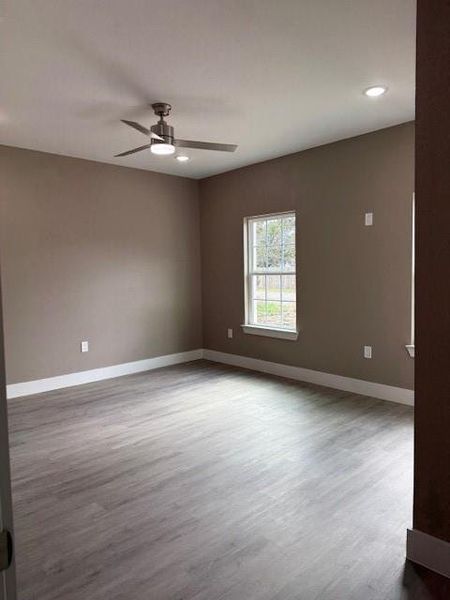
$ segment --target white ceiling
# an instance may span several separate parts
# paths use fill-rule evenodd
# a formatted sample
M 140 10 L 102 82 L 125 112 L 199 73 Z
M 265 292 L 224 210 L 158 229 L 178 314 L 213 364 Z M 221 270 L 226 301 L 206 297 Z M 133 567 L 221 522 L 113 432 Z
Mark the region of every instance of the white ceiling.
M 415 0 L 0 0 L 0 143 L 128 166 L 197 178 L 414 119 Z M 165 100 L 173 105 L 171 121 L 179 138 L 240 144 L 235 154 L 190 149 L 191 162 L 180 164 L 172 157 L 155 157 L 148 151 L 118 159 L 112 155 L 146 143 L 146 137 L 120 123 L 121 118 L 137 120 L 148 126 L 156 122 L 148 103 Z M 387 96 L 371 100 L 362 95 L 363 88 L 380 83 L 390 86 Z

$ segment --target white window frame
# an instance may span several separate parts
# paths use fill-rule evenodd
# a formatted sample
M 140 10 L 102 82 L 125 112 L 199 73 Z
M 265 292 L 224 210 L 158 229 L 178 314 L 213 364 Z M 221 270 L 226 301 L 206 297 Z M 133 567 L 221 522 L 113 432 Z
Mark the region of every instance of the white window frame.
M 253 249 L 252 229 L 249 224 L 259 220 L 264 221 L 284 217 L 294 217 L 297 224 L 297 217 L 295 211 L 290 211 L 245 217 L 244 220 L 244 278 L 245 310 L 245 322 L 242 326 L 244 333 L 289 340 L 296 340 L 298 337 L 298 326 L 293 329 L 254 324 L 253 321 L 253 299 L 250 292 L 251 288 L 251 277 L 258 274 L 265 275 L 285 275 L 287 274 L 296 275 L 297 271 L 297 252 L 296 259 L 295 271 L 291 272 L 263 272 L 250 269 L 253 265 L 252 255 Z M 296 285 L 296 318 L 298 323 L 298 291 Z M 297 235 L 295 238 L 297 246 Z

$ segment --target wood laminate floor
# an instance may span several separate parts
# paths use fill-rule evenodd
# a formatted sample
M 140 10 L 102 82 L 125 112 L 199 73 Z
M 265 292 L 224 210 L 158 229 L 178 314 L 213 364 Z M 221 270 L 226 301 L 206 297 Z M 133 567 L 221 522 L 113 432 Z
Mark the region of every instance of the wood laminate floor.
M 200 361 L 179 366 L 11 401 L 9 406 L 18 576 L 21 600 L 391 600 L 441 597 L 442 591 L 404 561 L 406 527 L 410 526 L 412 495 L 412 408 Z

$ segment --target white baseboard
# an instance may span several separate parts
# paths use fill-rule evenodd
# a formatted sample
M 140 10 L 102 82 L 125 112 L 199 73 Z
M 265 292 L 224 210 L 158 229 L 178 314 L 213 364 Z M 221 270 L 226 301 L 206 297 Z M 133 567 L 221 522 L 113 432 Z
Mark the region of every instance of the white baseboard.
M 84 371 L 67 374 L 43 379 L 12 384 L 7 385 L 7 398 L 10 399 L 88 383 L 117 377 L 130 374 L 147 371 L 159 368 L 191 361 L 203 358 L 203 349 L 194 350 L 147 359 Z
M 326 373 L 299 367 L 292 366 L 231 354 L 205 349 L 203 355 L 205 359 L 217 362 L 267 373 L 296 380 L 377 398 L 402 404 L 414 405 L 414 391 L 407 389 Z
M 446 577 L 450 578 L 450 543 L 415 529 L 407 530 L 407 558 L 412 561 L 438 573 Z
M 410 390 L 331 374 L 262 360 L 205 349 L 195 350 L 94 369 L 37 380 L 6 385 L 8 399 L 40 393 L 146 371 L 203 358 L 216 362 L 249 369 L 332 388 L 409 405 L 414 405 L 414 391 Z

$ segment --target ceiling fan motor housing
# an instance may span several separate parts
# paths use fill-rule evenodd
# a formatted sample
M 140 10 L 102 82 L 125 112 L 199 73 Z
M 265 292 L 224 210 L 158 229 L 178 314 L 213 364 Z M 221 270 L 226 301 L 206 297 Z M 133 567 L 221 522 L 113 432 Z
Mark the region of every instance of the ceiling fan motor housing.
M 154 133 L 158 135 L 164 139 L 162 140 L 152 139 L 151 142 L 153 144 L 164 143 L 169 144 L 173 144 L 174 136 L 174 128 L 166 123 L 162 118 L 157 124 L 151 126 L 150 130 Z

